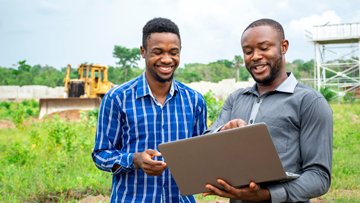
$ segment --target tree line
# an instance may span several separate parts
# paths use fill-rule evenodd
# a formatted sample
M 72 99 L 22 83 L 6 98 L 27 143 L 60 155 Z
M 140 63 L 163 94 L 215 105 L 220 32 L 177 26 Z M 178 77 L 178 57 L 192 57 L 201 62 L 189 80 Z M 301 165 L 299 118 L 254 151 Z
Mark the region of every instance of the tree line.
M 247 81 L 250 76 L 244 65 L 244 59 L 239 55 L 235 55 L 233 60 L 223 59 L 208 63 L 209 64 L 193 63 L 185 64 L 185 67 L 180 67 L 175 71 L 174 78 L 179 81 L 185 83 L 197 82 L 201 81 L 218 82 L 224 79 L 231 78 L 236 78 L 237 81 Z M 51 87 L 63 86 L 63 80 L 66 74 L 66 66 L 57 69 L 52 66 L 47 65 L 45 66 L 37 65 L 31 66 L 24 60 L 18 62 L 15 67 L 0 67 L 0 85 L 16 85 L 20 86 L 29 85 L 43 85 Z M 118 61 L 116 66 L 109 66 L 108 75 L 110 81 L 118 85 L 137 77 L 143 73 L 144 69 L 138 67 L 138 62 L 140 59 L 140 48 L 131 48 L 133 49 L 115 45 L 113 55 Z M 306 62 L 300 59 L 296 59 L 291 63 L 287 62 L 286 67 L 287 71 L 292 71 L 297 79 L 306 78 L 313 78 L 314 60 L 311 60 Z M 71 67 L 70 79 L 77 79 L 77 67 Z M 88 64 L 88 62 L 83 62 Z

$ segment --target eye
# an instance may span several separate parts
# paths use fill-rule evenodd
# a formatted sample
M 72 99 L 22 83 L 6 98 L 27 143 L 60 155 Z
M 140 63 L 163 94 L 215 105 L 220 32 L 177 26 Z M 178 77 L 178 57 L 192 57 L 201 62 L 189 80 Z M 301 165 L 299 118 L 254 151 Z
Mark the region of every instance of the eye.
M 172 52 L 170 53 L 173 57 L 174 56 L 178 55 L 178 52 Z
M 264 47 L 266 48 L 261 48 L 260 50 L 264 51 L 268 50 L 269 47 Z
M 161 55 L 161 52 L 152 52 L 156 55 Z
M 248 51 L 244 52 L 244 54 L 248 55 L 252 53 L 252 51 Z

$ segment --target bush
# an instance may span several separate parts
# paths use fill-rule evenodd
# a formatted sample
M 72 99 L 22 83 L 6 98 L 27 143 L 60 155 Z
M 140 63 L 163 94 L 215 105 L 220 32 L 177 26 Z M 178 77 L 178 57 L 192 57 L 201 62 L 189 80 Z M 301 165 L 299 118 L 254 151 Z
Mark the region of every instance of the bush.
M 23 132 L 24 130 L 24 126 L 22 125 L 25 118 L 27 108 L 26 110 L 25 106 L 21 103 L 17 103 L 17 104 L 12 106 L 11 113 L 10 112 L 12 120 L 16 127 L 17 128 Z
M 345 103 L 350 102 L 352 104 L 356 101 L 356 97 L 355 94 L 354 94 L 351 92 L 347 92 L 343 98 L 344 102 L 347 102 Z
M 319 92 L 323 95 L 325 99 L 329 102 L 334 99 L 337 94 L 333 91 L 327 86 L 325 87 L 321 87 Z
M 224 101 L 218 101 L 214 96 L 215 94 L 210 90 L 205 94 L 203 96 L 205 100 L 207 108 L 207 126 L 210 127 L 212 123 L 214 123 L 218 117 L 219 114 L 222 108 Z

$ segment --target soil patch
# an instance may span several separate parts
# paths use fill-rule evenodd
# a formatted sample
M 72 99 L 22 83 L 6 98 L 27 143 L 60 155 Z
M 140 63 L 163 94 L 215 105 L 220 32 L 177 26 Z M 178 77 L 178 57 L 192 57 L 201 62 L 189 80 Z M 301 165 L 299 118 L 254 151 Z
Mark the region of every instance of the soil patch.
M 30 200 L 25 202 L 34 203 L 32 202 L 40 203 L 67 202 L 71 200 L 72 199 L 78 200 L 83 199 L 79 202 L 84 203 L 89 203 L 93 202 L 96 203 L 100 200 L 105 202 L 109 202 L 111 198 L 102 196 L 101 194 L 103 191 L 93 189 L 88 187 L 84 190 L 79 190 L 71 189 L 67 191 L 63 192 L 59 192 L 46 194 L 41 194 L 36 196 L 34 195 Z M 109 187 L 109 194 L 111 190 Z M 82 201 L 85 200 L 86 198 L 86 201 Z
M 91 197 L 87 197 L 84 199 L 83 199 L 77 203 L 97 203 L 98 201 L 105 202 L 110 202 L 110 197 L 106 197 L 108 196 L 104 197 L 103 195 L 97 195 L 99 196 Z
M 16 126 L 9 120 L 0 120 L 0 129 L 9 128 L 13 128 Z
M 54 113 L 53 113 L 47 116 L 50 118 L 54 118 L 52 117 L 57 113 L 61 120 L 65 121 L 68 120 L 71 122 L 76 121 L 80 121 L 81 117 L 80 116 L 80 110 L 76 109 L 71 109 L 73 110 L 67 110 Z
M 57 113 L 58 115 L 62 121 L 66 121 L 67 120 L 71 122 L 77 121 L 77 122 L 81 120 L 80 114 L 80 110 L 74 109 L 76 110 L 69 110 L 58 112 Z M 0 120 L 0 129 L 9 128 L 15 128 L 15 126 L 11 120 Z M 27 125 L 31 124 L 35 122 L 41 122 L 44 120 L 37 117 L 32 117 L 24 120 L 23 125 Z M 53 117 L 56 113 L 51 113 L 53 114 L 48 115 L 48 118 L 53 119 Z

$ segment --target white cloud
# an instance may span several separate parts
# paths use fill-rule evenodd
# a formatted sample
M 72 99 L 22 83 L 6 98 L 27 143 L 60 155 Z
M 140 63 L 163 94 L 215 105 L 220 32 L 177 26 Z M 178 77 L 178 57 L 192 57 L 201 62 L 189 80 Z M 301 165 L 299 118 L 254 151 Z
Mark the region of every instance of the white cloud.
M 303 35 L 304 31 L 305 30 L 312 31 L 312 27 L 315 25 L 322 25 L 326 23 L 332 24 L 336 24 L 341 23 L 341 17 L 338 16 L 335 11 L 328 10 L 330 11 L 327 11 L 323 12 L 321 16 L 315 14 L 308 17 L 302 18 L 298 20 L 292 20 L 289 24 L 289 34 L 293 36 L 299 36 Z
M 276 4 L 279 9 L 287 11 L 291 10 L 293 9 L 289 6 L 287 1 L 280 1 L 282 2 L 277 2 L 277 4 Z

